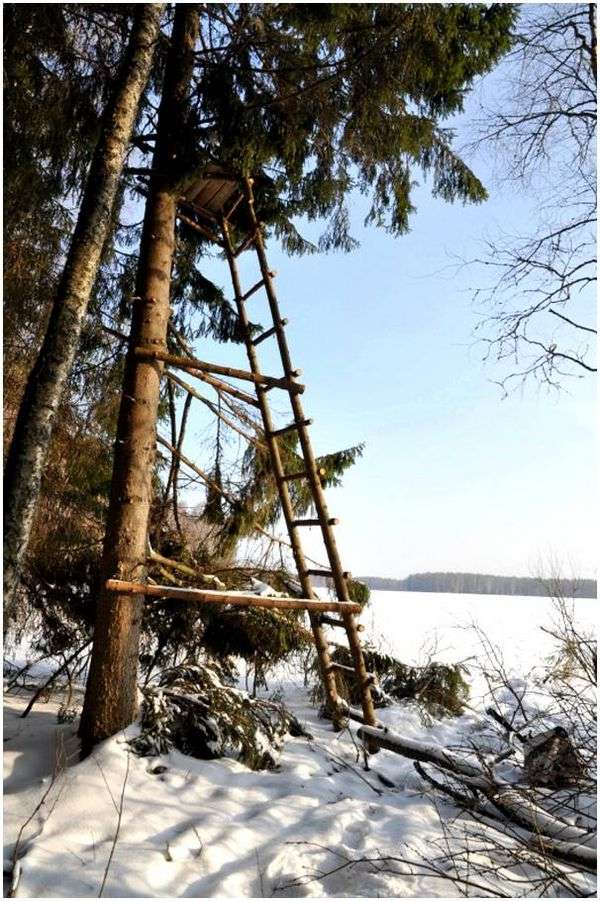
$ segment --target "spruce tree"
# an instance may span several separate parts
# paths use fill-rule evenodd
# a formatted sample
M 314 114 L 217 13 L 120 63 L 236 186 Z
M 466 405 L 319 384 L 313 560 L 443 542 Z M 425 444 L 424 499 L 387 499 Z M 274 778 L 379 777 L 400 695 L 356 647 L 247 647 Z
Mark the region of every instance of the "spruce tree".
M 108 512 L 102 569 L 103 580 L 112 576 L 133 581 L 144 575 L 149 514 L 152 498 L 160 383 L 163 366 L 152 361 L 141 361 L 135 352 L 138 347 L 165 347 L 170 310 L 170 286 L 174 249 L 177 194 L 173 174 L 178 165 L 179 140 L 185 125 L 185 117 L 199 17 L 197 5 L 191 4 L 176 7 L 157 126 L 157 138 L 141 241 L 137 287 L 116 437 L 110 506 Z M 137 707 L 137 674 L 142 608 L 142 598 L 113 595 L 102 587 L 95 622 L 93 651 L 80 730 L 84 754 L 96 742 L 109 736 L 134 718 Z
M 461 109 L 464 95 L 474 78 L 488 70 L 509 46 L 514 7 L 508 5 L 260 4 L 202 6 L 198 46 L 192 54 L 193 19 L 201 9 L 194 5 L 178 6 L 156 134 L 149 127 L 148 142 L 157 141 L 147 186 L 141 189 L 148 197 L 142 240 L 138 282 L 117 438 L 102 577 L 138 578 L 144 574 L 161 366 L 134 358 L 133 349 L 142 344 L 165 345 L 170 307 L 171 267 L 178 255 L 174 240 L 176 200 L 213 160 L 229 167 L 233 173 L 260 175 L 259 214 L 291 253 L 312 249 L 296 231 L 293 218 L 302 215 L 327 221 L 320 248 L 352 248 L 344 199 L 355 186 L 371 197 L 369 220 L 400 235 L 408 226 L 414 169 L 431 176 L 433 192 L 447 200 L 480 201 L 486 197 L 483 185 L 452 149 L 452 136 L 442 125 L 443 118 Z M 136 680 L 142 600 L 100 593 L 92 663 L 81 729 L 85 749 L 129 723 L 135 714 Z M 204 249 L 197 244 L 198 262 Z

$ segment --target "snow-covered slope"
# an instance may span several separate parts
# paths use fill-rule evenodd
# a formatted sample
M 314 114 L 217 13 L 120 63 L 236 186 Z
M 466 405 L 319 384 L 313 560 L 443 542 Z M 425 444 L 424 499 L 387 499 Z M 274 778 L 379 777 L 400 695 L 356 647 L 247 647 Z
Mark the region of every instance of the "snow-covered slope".
M 19 897 L 97 897 L 113 847 L 123 792 L 121 823 L 102 895 L 109 897 L 293 896 L 301 895 L 422 896 L 448 894 L 448 887 L 428 877 L 401 877 L 348 867 L 322 880 L 316 874 L 334 869 L 347 859 L 385 855 L 427 854 L 430 841 L 440 837 L 439 820 L 433 803 L 422 795 L 412 764 L 385 752 L 372 759 L 370 772 L 362 770 L 351 735 L 336 736 L 297 692 L 289 701 L 313 734 L 313 740 L 288 738 L 277 771 L 252 772 L 233 760 L 198 761 L 176 752 L 157 758 L 138 758 L 129 753 L 126 738 L 135 734 L 136 726 L 102 744 L 91 758 L 60 774 L 26 836 L 17 889 Z M 5 802 L 8 844 L 14 840 L 15 825 L 24 820 L 51 780 L 39 782 L 43 766 L 50 771 L 50 726 L 54 705 L 43 705 L 26 720 L 29 747 L 19 754 L 20 737 L 11 738 L 16 750 L 7 752 L 8 779 Z M 385 710 L 385 718 L 409 734 L 422 737 L 424 731 L 414 711 Z M 25 701 L 9 700 L 4 736 L 11 736 L 21 722 L 15 716 Z M 27 793 L 15 775 L 23 758 L 32 762 Z M 445 743 L 456 737 L 456 724 L 437 725 L 434 736 Z M 43 758 L 34 755 L 30 740 L 37 734 Z
M 436 876 L 408 866 L 405 861 L 428 863 L 445 850 L 448 837 L 446 826 L 456 813 L 450 805 L 425 793 L 411 762 L 385 750 L 370 759 L 370 770 L 365 772 L 353 730 L 336 735 L 311 706 L 301 680 L 287 674 L 281 684 L 271 683 L 312 734 L 314 739 L 287 738 L 278 770 L 253 772 L 233 760 L 199 761 L 175 752 L 156 758 L 139 758 L 130 753 L 126 740 L 137 732 L 136 725 L 101 745 L 89 759 L 61 771 L 53 784 L 51 778 L 57 747 L 61 758 L 74 750 L 73 727 L 56 725 L 57 702 L 37 705 L 27 720 L 18 718 L 28 698 L 7 695 L 5 711 L 5 859 L 11 860 L 19 828 L 43 800 L 23 834 L 14 881 L 17 897 L 123 897 L 237 897 L 320 896 L 449 897 L 461 893 L 443 874 Z M 482 701 L 475 696 L 472 710 L 460 718 L 424 725 L 414 707 L 397 705 L 378 712 L 382 721 L 401 734 L 448 747 L 463 745 L 482 731 Z M 387 620 L 386 637 L 406 659 L 419 659 L 419 642 L 429 634 L 423 611 L 425 598 L 407 614 L 408 594 L 377 593 L 373 609 L 376 615 L 381 603 L 400 605 Z M 505 609 L 503 622 L 493 636 L 505 648 L 512 667 L 525 674 L 547 651 L 534 638 L 533 615 L 510 620 Z M 461 659 L 477 650 L 479 639 L 459 628 L 452 631 L 437 607 L 445 659 Z M 547 622 L 548 606 L 533 598 L 536 627 Z M 449 595 L 446 619 L 464 605 L 464 599 Z M 521 646 L 510 634 L 511 628 L 524 636 Z M 527 893 L 527 882 L 515 885 L 521 895 Z

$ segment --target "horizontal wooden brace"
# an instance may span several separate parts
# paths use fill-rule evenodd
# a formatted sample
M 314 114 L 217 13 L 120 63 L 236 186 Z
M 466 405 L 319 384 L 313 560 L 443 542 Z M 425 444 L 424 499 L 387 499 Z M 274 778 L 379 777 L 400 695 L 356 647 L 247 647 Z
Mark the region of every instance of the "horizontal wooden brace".
M 280 324 L 273 327 L 263 332 L 256 338 L 251 341 L 253 346 L 257 346 L 265 340 L 278 332 L 281 326 L 284 326 L 288 324 L 288 320 L 285 318 L 281 320 Z
M 310 527 L 315 526 L 319 526 L 323 525 L 320 519 L 305 519 L 303 520 L 292 520 L 291 525 L 294 527 L 301 527 L 305 526 Z M 326 521 L 325 525 L 331 526 L 338 525 L 340 520 L 336 518 L 331 518 Z
M 337 612 L 342 608 L 347 609 L 352 608 L 352 612 L 360 612 L 359 604 L 348 604 L 343 602 L 301 598 L 260 596 L 243 592 L 180 588 L 171 586 L 157 585 L 113 579 L 106 581 L 105 586 L 108 591 L 126 595 L 142 594 L 148 597 L 169 598 L 201 603 L 217 603 L 241 606 L 287 609 L 301 609 L 318 612 L 327 611 Z
M 309 418 L 298 422 L 294 422 L 282 428 L 274 430 L 269 434 L 273 437 L 276 437 L 284 435 L 301 428 L 309 426 L 313 424 L 313 420 Z
M 212 386 L 216 390 L 228 394 L 245 403 L 260 409 L 260 403 L 256 398 L 251 396 L 229 384 L 198 370 L 194 372 L 194 376 L 205 383 Z
M 180 355 L 172 354 L 151 348 L 137 347 L 134 352 L 136 356 L 142 359 L 161 361 L 174 366 L 190 371 L 196 370 L 229 377 L 251 382 L 257 385 L 266 385 L 280 388 L 297 393 L 303 393 L 305 386 L 288 380 L 284 378 L 275 378 L 231 367 L 210 363 L 193 358 L 186 358 Z

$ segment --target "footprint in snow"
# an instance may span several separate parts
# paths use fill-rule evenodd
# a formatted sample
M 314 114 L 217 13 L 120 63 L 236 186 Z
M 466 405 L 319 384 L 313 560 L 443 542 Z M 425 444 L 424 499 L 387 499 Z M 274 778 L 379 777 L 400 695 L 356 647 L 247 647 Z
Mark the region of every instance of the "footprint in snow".
M 167 861 L 178 861 L 187 860 L 200 857 L 202 852 L 203 846 L 200 836 L 195 826 L 191 826 L 186 828 L 166 844 L 165 857 Z
M 367 834 L 370 832 L 370 827 L 368 821 L 362 821 L 347 827 L 343 836 L 343 843 L 349 847 L 358 850 L 364 847 Z

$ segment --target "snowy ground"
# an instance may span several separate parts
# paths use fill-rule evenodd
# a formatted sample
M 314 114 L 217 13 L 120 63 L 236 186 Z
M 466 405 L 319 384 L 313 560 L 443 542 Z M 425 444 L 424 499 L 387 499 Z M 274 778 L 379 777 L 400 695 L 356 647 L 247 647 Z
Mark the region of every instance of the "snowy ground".
M 385 750 L 373 758 L 368 773 L 361 768 L 351 732 L 335 735 L 327 723 L 318 720 L 302 686 L 287 679 L 283 686 L 287 702 L 315 738 L 288 738 L 277 771 L 253 773 L 233 760 L 199 761 L 175 752 L 159 758 L 141 759 L 129 754 L 126 739 L 136 733 L 135 726 L 100 746 L 92 757 L 61 772 L 52 784 L 51 771 L 74 751 L 73 726 L 57 726 L 56 713 L 60 699 L 37 706 L 25 721 L 19 716 L 28 698 L 8 695 L 5 700 L 5 858 L 11 859 L 18 831 L 48 792 L 22 836 L 15 882 L 18 897 L 97 897 L 143 897 L 330 896 L 443 897 L 460 894 L 449 882 L 424 875 L 392 875 L 369 866 L 344 867 L 347 859 L 384 856 L 429 859 L 444 836 L 434 802 L 421 792 L 421 784 L 411 763 Z M 503 604 L 501 620 L 492 634 L 505 647 L 511 666 L 527 671 L 548 649 L 538 626 L 549 623 L 549 604 L 543 599 L 485 598 L 375 593 L 373 602 L 373 626 L 404 659 L 418 659 L 430 625 L 438 624 L 440 657 L 455 660 L 471 656 L 479 647 L 477 637 L 459 627 L 475 617 L 487 629 L 492 604 Z M 461 718 L 425 726 L 414 709 L 399 706 L 380 711 L 380 718 L 401 734 L 450 746 L 460 743 L 481 724 L 477 698 L 473 709 Z M 583 621 L 593 619 L 594 602 L 580 602 Z

